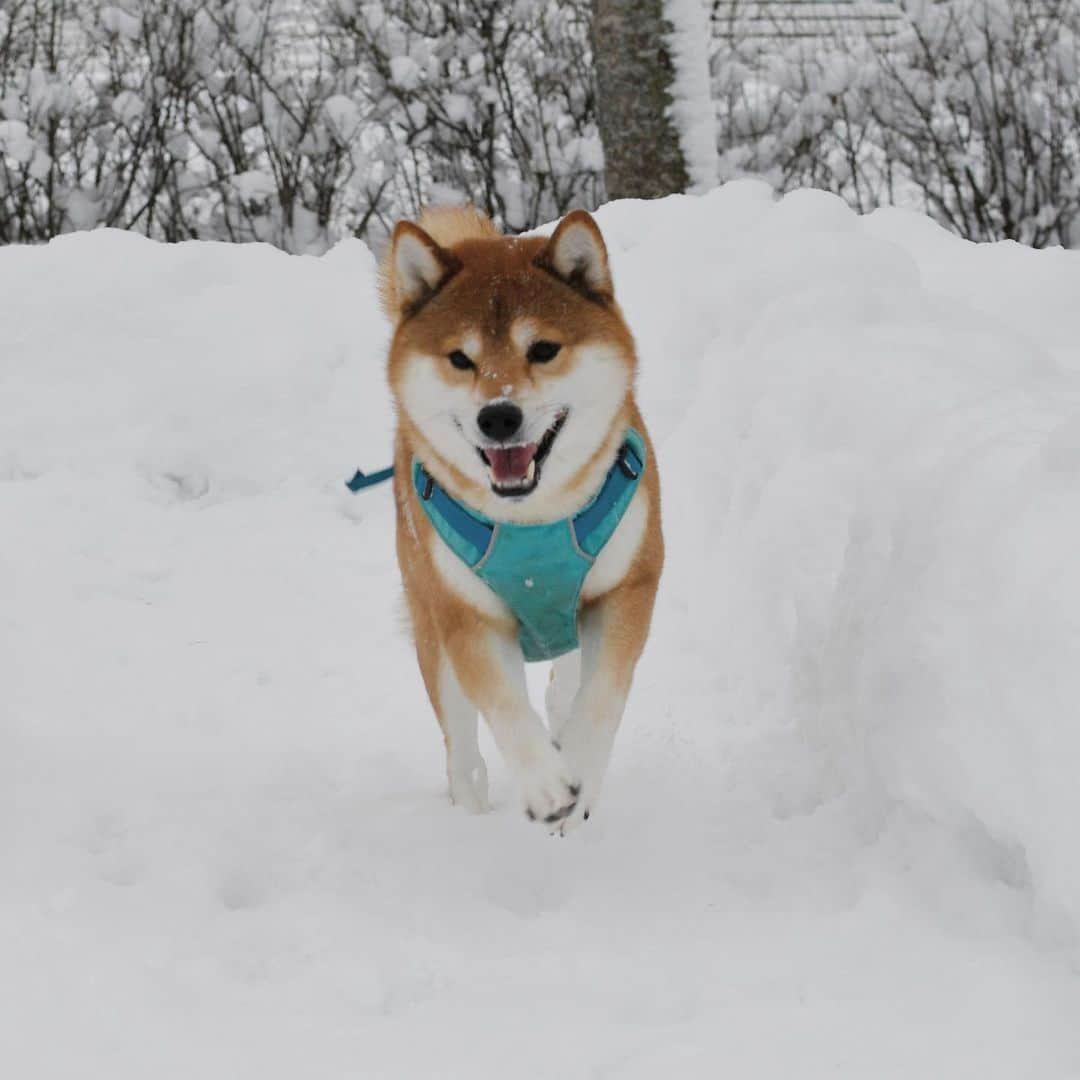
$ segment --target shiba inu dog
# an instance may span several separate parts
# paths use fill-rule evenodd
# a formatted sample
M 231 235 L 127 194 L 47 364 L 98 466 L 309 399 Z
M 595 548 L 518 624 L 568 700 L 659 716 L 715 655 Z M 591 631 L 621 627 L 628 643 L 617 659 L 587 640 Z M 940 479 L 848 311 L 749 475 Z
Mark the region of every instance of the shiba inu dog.
M 398 555 L 422 678 L 443 732 L 451 799 L 477 812 L 487 808 L 487 771 L 478 749 L 477 714 L 482 713 L 517 780 L 527 816 L 562 832 L 587 818 L 596 802 L 638 658 L 646 642 L 663 558 L 658 474 L 650 441 L 634 398 L 636 347 L 614 297 L 606 247 L 598 226 L 584 210 L 568 214 L 550 237 L 505 237 L 476 210 L 441 208 L 397 224 L 381 266 L 381 299 L 394 328 L 387 373 L 398 412 L 394 465 Z M 550 732 L 528 700 L 524 660 L 555 659 L 547 697 Z

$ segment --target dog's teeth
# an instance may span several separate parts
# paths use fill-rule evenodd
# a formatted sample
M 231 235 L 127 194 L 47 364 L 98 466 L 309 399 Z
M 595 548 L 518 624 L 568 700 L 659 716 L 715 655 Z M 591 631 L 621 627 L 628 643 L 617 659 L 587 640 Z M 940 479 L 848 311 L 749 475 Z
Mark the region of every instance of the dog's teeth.
M 524 482 L 529 483 L 534 479 L 536 463 L 534 459 L 529 462 L 529 465 L 524 478 Z

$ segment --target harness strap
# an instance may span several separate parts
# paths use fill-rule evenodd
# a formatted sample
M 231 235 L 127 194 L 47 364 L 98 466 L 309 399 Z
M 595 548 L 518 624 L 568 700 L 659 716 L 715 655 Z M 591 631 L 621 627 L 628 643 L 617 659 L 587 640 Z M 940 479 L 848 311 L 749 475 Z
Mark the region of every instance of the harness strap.
M 394 470 L 392 466 L 367 474 L 357 468 L 353 477 L 345 483 L 348 489 L 354 493 L 364 489 L 384 482 L 392 478 Z
M 573 517 L 537 524 L 496 523 L 454 499 L 440 487 L 419 461 L 412 462 L 413 486 L 421 506 L 437 533 L 456 555 L 510 607 L 519 622 L 519 638 L 526 661 L 550 659 L 578 647 L 577 618 L 581 589 L 593 562 L 617 528 L 633 498 L 646 464 L 644 440 L 631 428 L 595 497 Z
M 644 470 L 645 464 L 644 445 L 636 431 L 631 430 L 621 447 L 614 466 L 609 471 L 597 497 L 573 518 L 573 531 L 579 547 L 594 558 L 610 538 L 621 519 L 625 506 L 621 505 L 623 497 L 629 488 L 635 488 Z M 613 509 L 618 509 L 617 514 L 612 514 Z
M 446 493 L 418 462 L 417 466 L 419 485 L 417 491 L 423 501 L 429 505 L 469 549 L 475 550 L 475 556 L 469 559 L 455 546 L 457 553 L 473 567 L 481 560 L 489 548 L 494 531 L 494 525 L 475 515 Z

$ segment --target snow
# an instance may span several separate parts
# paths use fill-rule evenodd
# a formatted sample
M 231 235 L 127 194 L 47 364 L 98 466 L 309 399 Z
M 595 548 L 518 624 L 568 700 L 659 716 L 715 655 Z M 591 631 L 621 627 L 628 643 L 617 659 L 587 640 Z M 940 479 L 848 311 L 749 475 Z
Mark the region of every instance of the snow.
M 323 106 L 332 127 L 339 139 L 345 142 L 349 142 L 357 137 L 362 127 L 364 116 L 363 110 L 357 102 L 345 94 L 337 94 L 328 98 Z
M 401 624 L 388 489 L 349 495 L 346 477 L 387 463 L 392 419 L 381 367 L 386 333 L 375 306 L 373 258 L 354 240 L 319 258 L 287 256 L 261 245 L 160 244 L 105 230 L 0 252 L 5 315 L 0 353 L 0 686 L 0 1011 L 0 1058 L 13 1076 L 143 1078 L 685 1076 L 1063 1079 L 1080 1074 L 1078 697 L 1080 693 L 1079 255 L 962 243 L 919 216 L 886 210 L 860 219 L 827 194 L 799 191 L 775 203 L 765 185 L 741 181 L 702 196 L 611 204 L 597 214 L 642 356 L 641 398 L 659 448 L 669 557 L 652 637 L 637 678 L 601 807 L 581 833 L 558 841 L 524 820 L 489 742 L 496 808 L 476 818 L 446 804 L 441 746 Z
M 119 6 L 108 6 L 101 9 L 100 18 L 102 28 L 108 32 L 132 40 L 138 40 L 142 29 L 140 18 Z
M 112 108 L 114 115 L 124 124 L 131 125 L 144 113 L 145 104 L 141 97 L 133 91 L 125 90 L 120 93 L 113 99 Z
M 27 126 L 22 120 L 0 120 L 0 153 L 10 157 L 17 163 L 21 165 L 29 164 L 38 148 L 28 132 Z
M 395 56 L 390 59 L 390 70 L 392 83 L 403 89 L 413 89 L 418 83 L 421 76 L 421 68 L 411 56 Z
M 232 187 L 244 202 L 260 202 L 270 198 L 276 191 L 276 184 L 272 175 L 262 170 L 249 170 L 232 176 L 230 183 Z
M 673 68 L 671 116 L 675 123 L 691 183 L 688 190 L 695 194 L 703 194 L 717 185 L 719 165 L 716 132 L 716 107 L 712 95 L 709 53 L 712 36 L 709 11 L 704 0 L 664 0 L 664 14 L 671 27 L 668 39 Z

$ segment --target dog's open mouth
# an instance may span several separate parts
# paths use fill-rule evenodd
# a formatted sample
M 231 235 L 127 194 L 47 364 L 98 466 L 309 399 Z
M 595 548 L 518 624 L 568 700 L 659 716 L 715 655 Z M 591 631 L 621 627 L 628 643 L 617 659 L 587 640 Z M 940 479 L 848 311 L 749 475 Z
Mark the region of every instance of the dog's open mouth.
M 476 448 L 488 469 L 490 486 L 495 493 L 504 497 L 519 497 L 531 493 L 539 482 L 543 464 L 550 452 L 557 436 L 569 414 L 564 408 L 557 416 L 555 421 L 538 442 L 509 446 Z

